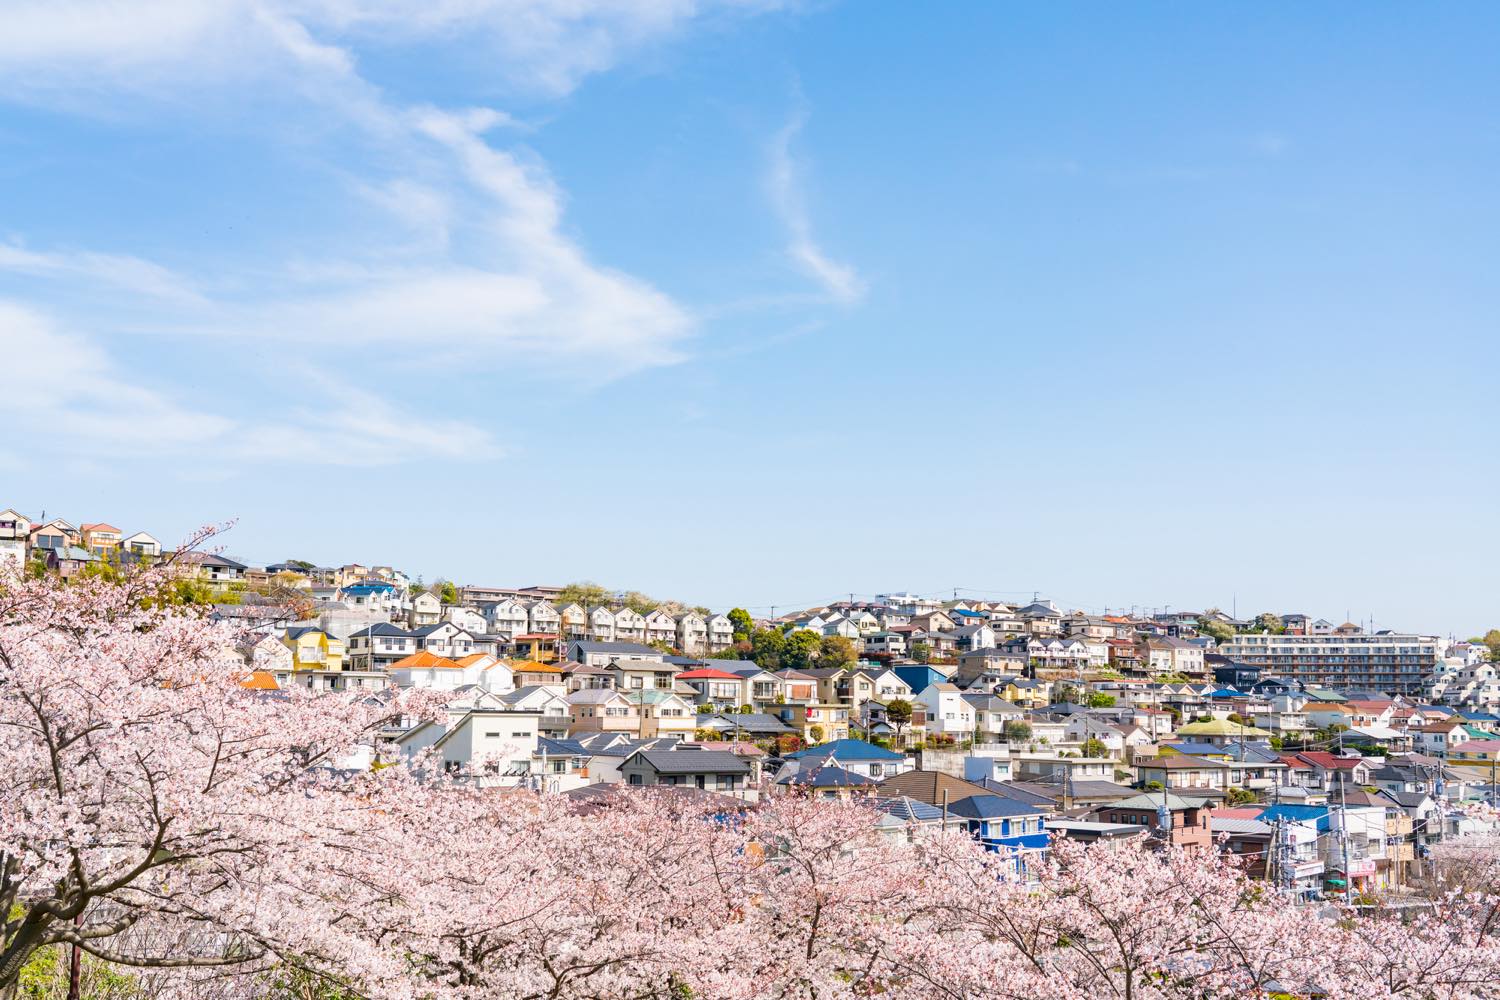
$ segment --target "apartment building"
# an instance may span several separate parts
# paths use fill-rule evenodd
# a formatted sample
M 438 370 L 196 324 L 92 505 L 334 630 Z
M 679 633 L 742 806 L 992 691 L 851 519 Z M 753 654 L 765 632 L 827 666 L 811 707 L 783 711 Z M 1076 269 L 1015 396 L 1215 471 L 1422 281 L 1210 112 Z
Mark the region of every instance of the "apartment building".
M 1261 634 L 1239 635 L 1218 650 L 1233 661 L 1262 669 L 1267 674 L 1298 680 L 1304 684 L 1347 690 L 1377 690 L 1392 694 L 1421 696 L 1435 672 L 1441 657 L 1442 643 L 1437 637 L 1382 632 L 1374 634 L 1284 635 Z

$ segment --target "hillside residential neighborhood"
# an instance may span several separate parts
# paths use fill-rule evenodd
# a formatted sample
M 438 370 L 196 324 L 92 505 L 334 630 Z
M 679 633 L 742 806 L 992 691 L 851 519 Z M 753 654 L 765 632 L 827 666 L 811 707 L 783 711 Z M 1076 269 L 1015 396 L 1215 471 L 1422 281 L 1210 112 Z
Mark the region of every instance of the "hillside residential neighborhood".
M 386 730 L 368 756 L 431 754 L 454 779 L 596 801 L 606 787 L 666 786 L 743 809 L 779 795 L 870 799 L 882 833 L 899 840 L 927 827 L 967 830 L 986 847 L 1032 855 L 1062 838 L 1106 846 L 1138 841 L 1243 855 L 1250 871 L 1297 898 L 1402 892 L 1442 841 L 1488 830 L 1500 763 L 1500 679 L 1486 643 L 1364 628 L 1292 612 L 1240 620 L 1219 610 L 1097 615 L 1039 600 L 1018 604 L 894 593 L 802 609 L 772 618 L 624 599 L 580 603 L 577 586 L 422 586 L 395 567 L 354 563 L 331 568 L 293 560 L 259 566 L 200 551 L 171 552 L 148 532 L 0 511 L 0 558 L 19 570 L 69 579 L 135 563 L 177 562 L 193 586 L 190 599 L 233 630 L 248 689 L 364 692 L 376 700 L 412 687 L 437 692 L 446 708 L 437 716 Z

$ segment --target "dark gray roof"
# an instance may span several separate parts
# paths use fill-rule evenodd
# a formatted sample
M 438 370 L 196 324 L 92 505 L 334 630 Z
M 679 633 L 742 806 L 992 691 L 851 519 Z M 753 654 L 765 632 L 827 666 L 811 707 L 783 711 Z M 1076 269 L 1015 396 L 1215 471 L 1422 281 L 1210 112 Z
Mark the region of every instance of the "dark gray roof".
M 711 728 L 719 728 L 727 732 L 732 731 L 737 727 L 745 733 L 753 735 L 780 735 L 794 731 L 777 717 L 766 713 L 739 714 L 721 713 L 699 721 L 700 728 L 707 722 L 719 723 Z
M 389 623 L 377 623 L 354 631 L 351 635 L 367 635 L 378 636 L 411 637 L 413 633 Z
M 652 654 L 658 656 L 663 656 L 660 650 L 642 644 L 627 642 L 613 642 L 578 640 L 571 644 L 584 653 Z
M 854 787 L 876 784 L 874 780 L 840 767 L 829 765 L 801 769 L 777 779 L 777 784 L 817 788 L 840 787 Z
M 943 813 L 937 807 L 904 796 L 890 799 L 877 800 L 877 810 L 898 819 L 910 822 L 929 822 L 941 820 Z
M 730 752 L 695 749 L 676 749 L 672 750 L 640 750 L 631 759 L 639 758 L 660 774 L 748 774 L 750 768 L 740 757 Z
M 992 794 L 970 796 L 952 804 L 949 810 L 951 815 L 964 818 L 980 819 L 1034 816 L 1041 815 L 1042 810 L 1017 800 Z
M 555 739 L 542 737 L 538 739 L 538 752 L 551 756 L 588 756 L 589 752 L 577 740 L 567 739 Z
M 1044 807 L 1051 807 L 1055 805 L 1056 794 L 1033 790 L 1011 782 L 1006 782 L 986 777 L 972 782 L 995 794 L 1030 805 Z

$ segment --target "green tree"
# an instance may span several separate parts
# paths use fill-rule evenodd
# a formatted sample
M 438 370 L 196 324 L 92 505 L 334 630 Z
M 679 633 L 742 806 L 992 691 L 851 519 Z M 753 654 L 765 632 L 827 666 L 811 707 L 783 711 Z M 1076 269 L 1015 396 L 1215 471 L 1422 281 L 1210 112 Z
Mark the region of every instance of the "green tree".
M 1034 733 L 1029 723 L 1017 720 L 1005 722 L 1003 733 L 1007 742 L 1018 743 L 1029 741 Z
M 438 596 L 442 605 L 458 605 L 458 594 L 456 585 L 451 581 L 440 578 L 431 585 L 430 590 L 434 595 Z
M 1198 631 L 1202 634 L 1210 637 L 1221 644 L 1232 640 L 1236 634 L 1235 629 L 1226 623 L 1205 617 L 1200 617 L 1197 621 Z
M 1164 787 L 1160 781 L 1153 780 L 1146 783 L 1145 789 L 1149 791 L 1162 791 Z
M 822 744 L 825 735 L 823 727 L 819 725 L 813 725 L 808 729 L 808 734 L 813 744 Z
M 1256 802 L 1256 795 L 1251 791 L 1237 787 L 1231 787 L 1226 790 L 1225 799 L 1226 805 L 1233 806 Z
M 1109 750 L 1103 742 L 1095 738 L 1091 737 L 1083 742 L 1080 749 L 1082 757 L 1089 758 L 1103 758 L 1109 756 Z
M 776 629 L 756 629 L 750 639 L 751 652 L 750 659 L 763 669 L 768 670 L 778 669 L 781 663 L 781 655 L 786 642 L 785 634 Z
M 885 705 L 885 714 L 886 720 L 895 731 L 897 743 L 901 743 L 903 730 L 911 722 L 914 708 L 911 702 L 903 699 L 894 699 Z
M 1271 612 L 1263 612 L 1256 617 L 1250 631 L 1258 633 L 1283 634 L 1285 629 L 1279 616 Z
M 858 659 L 858 653 L 852 641 L 846 637 L 834 635 L 822 637 L 818 654 L 818 665 L 824 667 L 846 667 L 855 664 Z
M 612 603 L 614 595 L 599 584 L 589 581 L 580 581 L 567 584 L 561 590 L 554 603 L 559 608 L 571 603 L 576 603 L 586 608 Z
M 1112 707 L 1116 704 L 1116 700 L 1115 696 L 1100 692 L 1090 692 L 1086 697 L 1083 703 L 1088 707 L 1093 708 L 1103 708 Z
M 639 591 L 627 591 L 622 598 L 623 604 L 639 614 L 644 615 L 657 608 L 675 602 L 661 602 Z
M 816 633 L 806 629 L 798 629 L 786 635 L 781 652 L 781 663 L 784 668 L 801 669 L 811 666 L 821 648 L 823 637 Z
M 733 628 L 734 641 L 738 643 L 748 641 L 754 629 L 753 621 L 748 611 L 742 608 L 734 608 L 728 612 L 727 617 L 731 623 Z
M 913 658 L 919 663 L 927 664 L 930 660 L 932 651 L 930 645 L 924 642 L 917 642 L 913 644 L 911 651 Z
M 1470 641 L 1486 646 L 1488 652 L 1488 659 L 1492 661 L 1500 661 L 1500 629 L 1489 629 L 1482 638 L 1481 636 Z
M 1079 703 L 1081 698 L 1081 691 L 1077 686 L 1070 684 L 1064 684 L 1059 687 L 1056 697 L 1056 702 L 1069 703 Z

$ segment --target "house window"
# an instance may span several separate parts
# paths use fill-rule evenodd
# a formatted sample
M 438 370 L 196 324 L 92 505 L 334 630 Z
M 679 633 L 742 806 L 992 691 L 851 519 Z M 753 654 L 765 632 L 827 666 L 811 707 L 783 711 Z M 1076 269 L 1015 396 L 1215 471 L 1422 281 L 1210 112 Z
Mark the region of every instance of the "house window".
M 495 739 L 499 738 L 501 734 L 497 731 L 498 732 L 487 732 L 484 734 L 486 739 Z
M 642 776 L 637 773 L 631 773 L 628 778 L 628 784 L 638 786 L 643 784 Z

